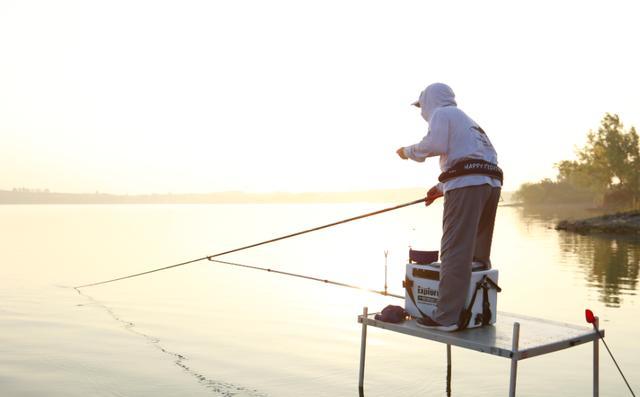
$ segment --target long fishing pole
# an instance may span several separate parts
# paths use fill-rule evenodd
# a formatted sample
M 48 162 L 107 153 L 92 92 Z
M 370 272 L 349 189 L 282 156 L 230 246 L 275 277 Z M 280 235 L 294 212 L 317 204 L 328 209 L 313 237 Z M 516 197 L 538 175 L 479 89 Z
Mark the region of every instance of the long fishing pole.
M 361 290 L 385 296 L 390 296 L 395 298 L 404 299 L 404 296 L 386 292 L 386 287 L 384 291 L 367 288 L 344 283 L 310 276 L 273 269 L 225 261 L 210 258 L 209 260 L 216 263 L 251 269 L 265 271 L 278 274 L 305 279 L 321 282 L 327 284 Z
M 102 281 L 80 285 L 73 288 L 81 288 L 95 286 L 114 282 L 127 279 L 149 274 L 182 266 L 201 261 L 244 250 L 286 239 L 346 223 L 384 213 L 420 203 L 425 201 L 424 197 L 413 201 L 376 211 L 349 218 L 324 225 L 289 234 L 252 244 L 210 255 L 171 265 L 142 272 Z

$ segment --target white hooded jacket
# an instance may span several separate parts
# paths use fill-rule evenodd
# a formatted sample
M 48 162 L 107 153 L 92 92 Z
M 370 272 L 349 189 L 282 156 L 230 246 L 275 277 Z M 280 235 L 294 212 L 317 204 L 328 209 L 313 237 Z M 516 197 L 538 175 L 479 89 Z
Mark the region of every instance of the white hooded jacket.
M 454 93 L 450 87 L 441 83 L 436 83 L 428 86 L 420 95 L 419 102 L 422 116 L 429 124 L 429 132 L 419 143 L 403 148 L 405 156 L 415 161 L 422 162 L 428 157 L 440 156 L 440 167 L 443 172 L 451 168 L 459 161 L 469 159 L 480 159 L 497 165 L 497 154 L 488 137 L 480 127 L 457 106 Z M 501 187 L 500 181 L 485 175 L 467 175 L 451 179 L 438 185 L 443 194 L 450 190 L 470 186 L 488 184 L 494 187 Z

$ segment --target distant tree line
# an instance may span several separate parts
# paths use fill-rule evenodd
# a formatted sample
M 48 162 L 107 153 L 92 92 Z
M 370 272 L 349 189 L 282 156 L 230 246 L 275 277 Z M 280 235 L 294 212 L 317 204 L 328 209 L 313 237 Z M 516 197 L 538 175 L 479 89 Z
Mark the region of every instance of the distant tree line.
M 638 208 L 640 204 L 640 147 L 638 135 L 633 126 L 626 131 L 618 115 L 606 113 L 597 131 L 590 131 L 587 136 L 587 144 L 576 152 L 577 160 L 565 160 L 555 164 L 558 174 L 554 180 L 546 179 L 536 183 L 524 183 L 515 194 L 514 198 L 526 204 L 544 204 L 589 202 L 599 206 L 611 208 Z
M 193 194 L 160 194 L 120 195 L 101 193 L 65 193 L 51 192 L 47 189 L 14 188 L 13 190 L 0 190 L 0 205 L 7 204 L 238 204 L 242 203 L 251 204 L 274 203 L 332 203 L 375 202 L 396 202 L 418 197 L 424 193 L 424 188 L 385 189 L 349 192 L 313 192 L 295 193 L 287 192 L 257 193 L 234 191 Z
M 50 193 L 49 189 L 32 189 L 23 187 L 21 188 L 15 188 L 15 186 L 12 190 L 12 192 L 21 193 Z

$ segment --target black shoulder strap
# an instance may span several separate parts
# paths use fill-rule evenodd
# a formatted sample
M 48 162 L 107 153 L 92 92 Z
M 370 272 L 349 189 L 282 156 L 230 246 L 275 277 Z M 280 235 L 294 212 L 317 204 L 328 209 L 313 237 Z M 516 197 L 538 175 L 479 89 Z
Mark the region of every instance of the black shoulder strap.
M 488 289 L 496 289 L 497 293 L 502 290 L 492 279 L 485 275 L 481 280 L 477 282 L 470 303 L 465 310 L 460 313 L 458 324 L 458 330 L 462 330 L 468 327 L 471 317 L 472 310 L 476 297 L 477 293 L 481 288 L 483 291 L 483 306 L 481 322 L 483 326 L 489 324 L 492 316 L 488 294 Z
M 486 277 L 485 275 L 481 280 L 476 283 L 476 286 L 472 296 L 472 298 L 467 308 L 461 312 L 458 322 L 458 330 L 466 329 L 470 321 L 471 317 L 472 309 L 475 302 L 476 297 L 478 290 L 482 287 L 482 283 Z
M 483 284 L 483 292 L 482 315 L 482 321 L 481 319 L 482 326 L 488 325 L 490 323 L 492 315 L 490 305 L 488 293 L 489 288 L 485 285 Z

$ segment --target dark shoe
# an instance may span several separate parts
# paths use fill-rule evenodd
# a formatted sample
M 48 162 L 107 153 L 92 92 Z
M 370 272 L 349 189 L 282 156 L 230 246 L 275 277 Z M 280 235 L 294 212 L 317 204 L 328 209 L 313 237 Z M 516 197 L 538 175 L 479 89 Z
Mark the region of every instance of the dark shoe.
M 421 317 L 416 320 L 416 325 L 423 328 L 439 330 L 443 331 L 452 332 L 458 330 L 457 324 L 447 325 L 443 325 L 437 322 L 428 316 Z

